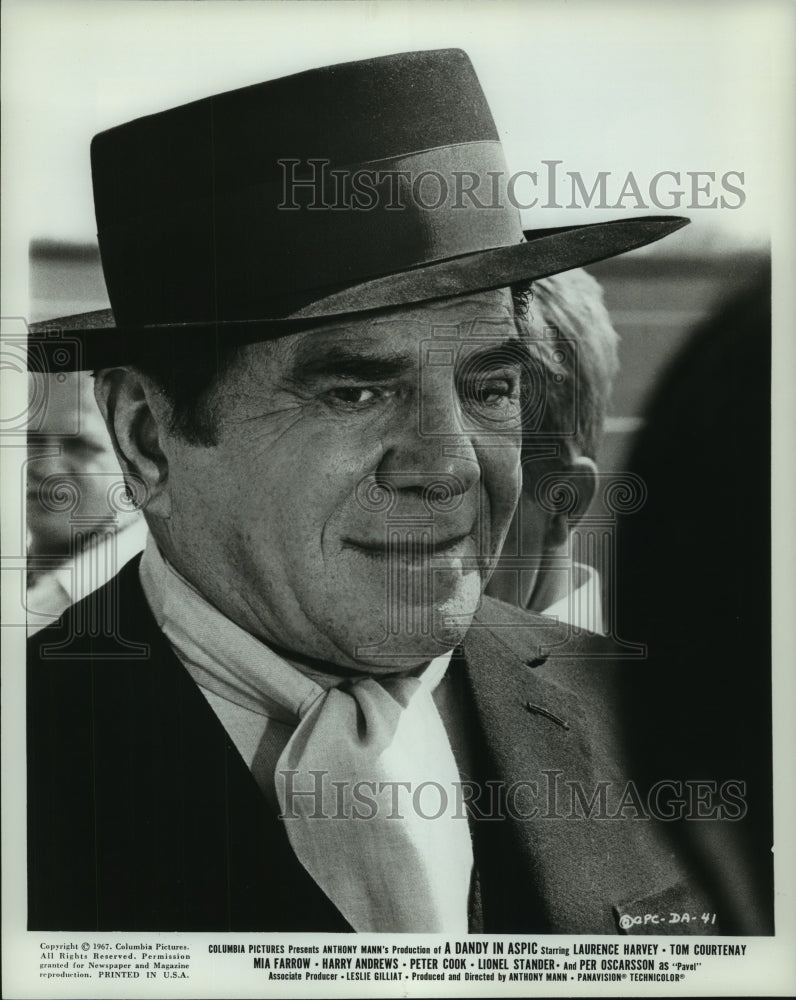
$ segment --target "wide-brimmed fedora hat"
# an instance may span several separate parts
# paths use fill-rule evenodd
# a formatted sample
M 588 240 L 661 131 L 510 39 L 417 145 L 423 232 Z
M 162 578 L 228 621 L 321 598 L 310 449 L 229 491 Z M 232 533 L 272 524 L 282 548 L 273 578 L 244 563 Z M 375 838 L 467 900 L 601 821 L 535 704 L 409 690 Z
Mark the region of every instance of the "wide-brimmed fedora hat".
M 505 286 L 581 266 L 648 244 L 680 228 L 688 220 L 671 216 L 523 231 L 508 189 L 509 175 L 493 118 L 468 56 L 458 49 L 406 53 L 324 67 L 214 96 L 126 123 L 95 136 L 90 149 L 99 247 L 111 309 L 33 324 L 28 365 L 41 370 L 92 368 L 135 361 L 136 355 L 178 339 L 196 347 L 219 338 L 265 339 L 341 317 Z

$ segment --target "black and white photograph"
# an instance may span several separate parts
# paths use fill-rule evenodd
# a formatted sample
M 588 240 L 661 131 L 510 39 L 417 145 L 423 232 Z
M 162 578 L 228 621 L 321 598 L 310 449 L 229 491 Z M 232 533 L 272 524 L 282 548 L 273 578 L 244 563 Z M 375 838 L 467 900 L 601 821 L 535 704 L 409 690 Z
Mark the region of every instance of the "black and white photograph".
M 792 766 L 794 747 L 793 313 L 794 9 L 792 3 L 464 2 L 457 0 L 143 0 L 7 2 L 3 9 L 2 147 L 3 991 L 7 997 L 789 995 L 796 986 Z

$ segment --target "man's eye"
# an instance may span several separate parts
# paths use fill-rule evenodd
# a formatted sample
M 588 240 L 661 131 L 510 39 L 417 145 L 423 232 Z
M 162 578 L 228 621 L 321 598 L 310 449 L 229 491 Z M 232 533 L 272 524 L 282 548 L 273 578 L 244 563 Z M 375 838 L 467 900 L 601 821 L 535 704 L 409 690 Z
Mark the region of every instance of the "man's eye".
M 489 379 L 476 386 L 476 398 L 482 405 L 497 406 L 501 405 L 504 401 L 509 400 L 513 397 L 514 387 L 510 380 L 504 379 Z
M 520 377 L 501 375 L 484 375 L 469 380 L 460 388 L 463 405 L 475 415 L 500 420 L 512 417 L 520 404 Z
M 89 460 L 94 456 L 102 454 L 110 449 L 101 443 L 90 438 L 86 437 L 77 437 L 73 438 L 65 438 L 60 441 L 64 455 L 74 455 Z
M 350 409 L 363 409 L 378 402 L 389 394 L 387 390 L 381 387 L 367 386 L 339 386 L 328 390 L 325 394 L 326 398 L 334 405 Z

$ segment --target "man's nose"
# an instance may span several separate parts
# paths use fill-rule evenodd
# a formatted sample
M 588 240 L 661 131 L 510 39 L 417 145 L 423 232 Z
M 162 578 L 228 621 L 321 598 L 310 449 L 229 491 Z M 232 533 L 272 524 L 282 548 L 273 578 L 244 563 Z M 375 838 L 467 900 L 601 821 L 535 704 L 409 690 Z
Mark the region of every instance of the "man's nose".
M 52 475 L 66 475 L 75 472 L 63 452 L 63 448 L 57 440 L 36 441 L 35 446 L 31 447 L 27 474 L 41 481 Z
M 419 492 L 427 499 L 437 491 L 442 495 L 453 495 L 465 493 L 480 480 L 481 471 L 472 433 L 464 425 L 460 403 L 454 386 L 449 383 L 440 385 L 438 380 L 435 385 L 425 385 L 390 435 L 376 477 L 399 492 Z

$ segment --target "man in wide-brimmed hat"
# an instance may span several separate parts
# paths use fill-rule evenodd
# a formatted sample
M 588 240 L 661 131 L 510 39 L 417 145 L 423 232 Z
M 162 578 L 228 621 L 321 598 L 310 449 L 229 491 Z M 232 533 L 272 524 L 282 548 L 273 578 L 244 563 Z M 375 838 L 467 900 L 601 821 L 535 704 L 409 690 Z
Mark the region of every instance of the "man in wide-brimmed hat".
M 33 331 L 31 366 L 94 369 L 96 394 L 123 470 L 151 531 L 144 556 L 34 639 L 29 659 L 29 927 L 67 929 L 612 932 L 637 926 L 644 914 L 706 906 L 658 838 L 654 822 L 630 822 L 610 712 L 611 646 L 576 641 L 553 623 L 481 598 L 517 502 L 522 434 L 544 408 L 544 373 L 534 365 L 523 317 L 529 281 L 647 244 L 684 224 L 668 217 L 522 233 L 495 127 L 469 59 L 457 50 L 398 55 L 320 69 L 209 98 L 120 126 L 94 138 L 92 160 L 99 242 L 112 312 L 68 318 Z

